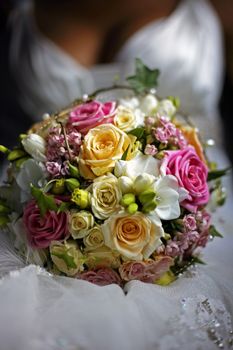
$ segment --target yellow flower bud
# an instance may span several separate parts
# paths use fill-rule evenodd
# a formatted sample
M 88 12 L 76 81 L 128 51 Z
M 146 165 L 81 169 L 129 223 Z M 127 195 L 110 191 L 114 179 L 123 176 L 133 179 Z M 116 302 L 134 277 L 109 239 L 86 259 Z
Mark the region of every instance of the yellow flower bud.
M 166 272 L 160 277 L 160 278 L 156 280 L 155 284 L 157 284 L 163 286 L 169 285 L 171 283 L 176 279 L 175 275 L 170 271 Z
M 63 179 L 57 179 L 54 183 L 52 189 L 52 193 L 55 194 L 60 195 L 58 194 L 63 194 L 65 189 L 65 180 Z
M 76 189 L 80 187 L 80 183 L 77 179 L 73 178 L 70 178 L 65 180 L 65 184 L 67 188 L 70 192 L 72 192 Z
M 83 209 L 87 208 L 90 204 L 90 193 L 88 191 L 76 188 L 72 193 L 72 196 L 71 201 L 75 203 L 77 205 L 82 209 Z
M 9 153 L 9 149 L 6 147 L 2 145 L 0 145 L 0 152 L 7 154 Z
M 127 211 L 131 214 L 135 214 L 137 212 L 138 208 L 138 204 L 136 203 L 132 203 L 128 206 Z
M 121 200 L 121 204 L 124 206 L 128 206 L 133 203 L 135 203 L 135 195 L 132 193 L 128 193 L 124 195 Z

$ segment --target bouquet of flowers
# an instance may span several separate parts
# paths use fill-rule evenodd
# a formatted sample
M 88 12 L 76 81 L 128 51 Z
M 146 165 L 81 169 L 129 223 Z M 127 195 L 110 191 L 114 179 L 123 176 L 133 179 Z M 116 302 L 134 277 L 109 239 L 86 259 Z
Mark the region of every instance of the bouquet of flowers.
M 124 97 L 101 101 L 100 94 L 110 89 L 99 90 L 91 96 L 86 96 L 54 115 L 45 115 L 44 120 L 32 127 L 26 134 L 20 135 L 19 145 L 11 151 L 2 145 L 0 149 L 7 155 L 9 162 L 7 182 L 0 188 L 0 224 L 6 235 L 13 235 L 15 249 L 29 263 L 39 264 L 55 274 L 64 275 L 89 281 L 101 285 L 115 283 L 122 286 L 130 280 L 139 280 L 151 283 L 168 284 L 190 265 L 200 261 L 199 254 L 211 236 L 221 236 L 211 223 L 211 217 L 207 209 L 212 194 L 221 205 L 224 198 L 219 178 L 226 172 L 217 170 L 215 165 L 207 160 L 204 149 L 196 128 L 188 123 L 186 118 L 177 115 L 179 100 L 174 97 L 158 99 L 155 89 L 159 70 L 151 70 L 136 59 L 136 74 L 127 79 L 129 84 L 125 87 L 114 86 L 110 90 L 125 89 Z

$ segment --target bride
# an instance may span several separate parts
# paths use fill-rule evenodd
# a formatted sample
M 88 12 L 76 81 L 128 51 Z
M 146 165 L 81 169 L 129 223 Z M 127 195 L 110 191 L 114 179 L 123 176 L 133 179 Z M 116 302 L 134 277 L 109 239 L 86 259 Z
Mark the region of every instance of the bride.
M 218 123 L 217 104 L 222 84 L 223 64 L 222 33 L 218 20 L 209 2 L 203 0 L 163 1 L 100 1 L 89 11 L 90 1 L 66 2 L 63 6 L 52 0 L 44 1 L 35 1 L 34 13 L 30 4 L 21 7 L 12 18 L 12 37 L 10 55 L 12 72 L 17 82 L 21 105 L 33 118 L 47 112 L 51 112 L 66 105 L 74 99 L 99 87 L 111 85 L 114 75 L 118 75 L 120 79 L 132 71 L 134 58 L 138 57 L 151 67 L 158 67 L 161 71 L 158 94 L 162 96 L 176 95 L 181 98 L 182 109 L 193 117 L 206 138 L 215 137 L 218 146 L 211 149 L 212 158 L 219 161 L 219 166 L 223 167 L 228 164 L 221 149 L 221 135 Z M 204 254 L 207 265 L 191 270 L 170 286 L 164 287 L 134 281 L 127 284 L 124 293 L 116 284 L 100 288 L 87 282 L 61 277 L 54 277 L 33 265 L 16 270 L 24 264 L 18 259 L 11 260 L 8 242 L 2 239 L 0 259 L 2 274 L 14 270 L 0 281 L 0 338 L 3 349 L 57 350 L 90 349 L 132 349 L 137 350 L 201 349 L 230 348 L 233 341 L 232 326 L 233 300 L 232 246 L 233 242 L 232 197 L 214 218 L 217 226 L 226 237 L 222 240 L 210 242 Z

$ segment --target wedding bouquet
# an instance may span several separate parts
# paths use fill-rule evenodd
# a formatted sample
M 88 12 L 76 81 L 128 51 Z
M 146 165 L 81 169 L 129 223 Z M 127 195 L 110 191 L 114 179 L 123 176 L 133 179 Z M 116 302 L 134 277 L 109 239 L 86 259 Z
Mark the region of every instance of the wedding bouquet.
M 0 223 L 6 235 L 13 235 L 15 248 L 18 254 L 24 258 L 27 263 L 39 264 L 52 273 L 85 280 L 101 285 L 116 283 L 122 286 L 130 280 L 139 280 L 152 283 L 168 284 L 190 265 L 201 261 L 198 254 L 212 236 L 221 236 L 211 223 L 211 217 L 207 209 L 211 196 L 217 197 L 218 203 L 223 202 L 224 198 L 219 179 L 225 171 L 216 170 L 215 165 L 207 160 L 203 144 L 195 127 L 189 124 L 186 118 L 177 115 L 178 99 L 173 97 L 159 99 L 155 93 L 158 71 L 147 68 L 140 60 L 136 60 L 136 74 L 128 78 L 128 86 L 116 86 L 98 91 L 91 96 L 85 96 L 60 112 L 50 116 L 45 114 L 44 120 L 34 126 L 24 135 L 20 135 L 19 144 L 15 149 L 10 150 L 1 145 L 1 151 L 6 154 L 10 162 L 7 181 L 0 189 Z M 123 96 L 109 100 L 103 99 L 103 93 L 110 91 L 124 90 Z

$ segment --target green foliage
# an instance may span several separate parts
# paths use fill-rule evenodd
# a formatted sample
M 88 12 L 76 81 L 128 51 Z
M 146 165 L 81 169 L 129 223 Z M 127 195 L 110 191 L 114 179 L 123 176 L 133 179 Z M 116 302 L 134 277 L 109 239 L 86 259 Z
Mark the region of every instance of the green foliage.
M 58 208 L 53 195 L 49 195 L 45 193 L 44 193 L 43 189 L 41 189 L 34 187 L 31 183 L 31 193 L 32 195 L 35 199 L 40 210 L 41 216 L 44 216 L 47 211 L 48 210 L 58 211 Z
M 232 167 L 227 167 L 227 168 L 219 170 L 213 170 L 209 171 L 208 176 L 207 182 L 208 181 L 210 181 L 215 180 L 227 174 L 227 173 L 231 168 Z
M 211 235 L 214 237 L 218 237 L 223 238 L 222 234 L 218 231 L 217 230 L 214 225 L 211 225 L 209 229 L 210 236 Z
M 128 82 L 131 88 L 137 93 L 143 93 L 147 92 L 151 89 L 157 87 L 158 84 L 157 81 L 160 71 L 157 69 L 152 70 L 145 65 L 143 63 L 138 57 L 135 61 L 136 69 L 135 75 L 131 76 L 126 79 Z

